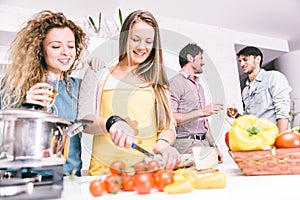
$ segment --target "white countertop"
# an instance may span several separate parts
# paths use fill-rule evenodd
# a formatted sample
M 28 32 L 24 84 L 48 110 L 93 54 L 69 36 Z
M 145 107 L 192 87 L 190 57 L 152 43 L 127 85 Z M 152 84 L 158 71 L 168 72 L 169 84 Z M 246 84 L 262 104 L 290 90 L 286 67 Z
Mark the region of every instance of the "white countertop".
M 109 199 L 111 200 L 116 199 L 129 200 L 166 199 L 170 199 L 174 200 L 179 199 L 196 199 L 209 198 L 209 200 L 217 199 L 244 200 L 281 200 L 285 199 L 292 200 L 300 200 L 300 175 L 287 175 L 265 176 L 244 176 L 242 173 L 229 155 L 225 148 L 223 152 L 224 156 L 224 163 L 218 166 L 219 171 L 224 171 L 227 175 L 227 183 L 226 188 L 220 189 L 195 189 L 190 193 L 172 195 L 157 191 L 153 189 L 150 194 L 143 195 L 139 195 L 135 192 L 120 192 L 116 194 L 105 194 L 99 197 L 93 197 L 89 191 L 89 182 L 100 177 L 93 177 L 89 176 L 77 177 L 72 181 L 67 177 L 65 177 L 64 184 L 64 189 L 61 199 L 68 200 L 83 199 L 81 200 L 96 199 Z

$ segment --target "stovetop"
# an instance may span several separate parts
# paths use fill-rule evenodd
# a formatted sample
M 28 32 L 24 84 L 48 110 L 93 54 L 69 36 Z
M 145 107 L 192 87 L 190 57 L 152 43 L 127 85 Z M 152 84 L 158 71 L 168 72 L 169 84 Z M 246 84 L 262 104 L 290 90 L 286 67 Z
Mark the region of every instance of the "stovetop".
M 59 164 L 60 165 L 56 165 L 33 167 L 18 167 L 15 164 L 14 168 L 0 168 L 0 198 L 4 200 L 20 200 L 24 199 L 26 200 L 47 199 L 60 198 L 63 190 L 63 165 Z

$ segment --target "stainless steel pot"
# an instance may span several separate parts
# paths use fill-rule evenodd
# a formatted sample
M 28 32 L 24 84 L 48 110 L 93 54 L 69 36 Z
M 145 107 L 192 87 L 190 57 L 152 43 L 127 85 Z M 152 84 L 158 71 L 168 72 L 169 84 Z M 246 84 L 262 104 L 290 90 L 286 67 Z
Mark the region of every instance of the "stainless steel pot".
M 67 157 L 67 148 L 66 150 L 68 134 L 76 134 L 73 127 L 68 133 L 67 131 L 69 127 L 76 125 L 76 131 L 78 128 L 78 122 L 77 124 L 39 110 L 17 109 L 9 109 L 0 111 L 0 162 L 7 162 L 7 160 L 20 160 L 54 158 Z M 81 125 L 86 125 L 86 123 L 81 123 Z

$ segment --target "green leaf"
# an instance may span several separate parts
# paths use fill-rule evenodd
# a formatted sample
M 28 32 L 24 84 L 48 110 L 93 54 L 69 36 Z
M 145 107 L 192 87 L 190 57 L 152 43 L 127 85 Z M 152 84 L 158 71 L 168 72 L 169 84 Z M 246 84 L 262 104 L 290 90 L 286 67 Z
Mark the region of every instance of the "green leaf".
M 97 28 L 92 18 L 92 17 L 89 16 L 88 18 L 90 23 L 91 23 L 92 27 L 93 27 L 94 31 L 97 31 Z
M 260 131 L 260 129 L 258 127 L 254 126 L 250 127 L 247 129 L 247 131 L 251 136 L 253 135 L 257 135 Z
M 101 27 L 101 12 L 99 12 L 99 17 L 98 21 L 99 19 L 98 24 L 98 33 L 100 31 Z
M 119 15 L 119 18 L 121 26 L 123 25 L 123 19 L 121 9 L 119 7 L 119 13 L 118 11 Z

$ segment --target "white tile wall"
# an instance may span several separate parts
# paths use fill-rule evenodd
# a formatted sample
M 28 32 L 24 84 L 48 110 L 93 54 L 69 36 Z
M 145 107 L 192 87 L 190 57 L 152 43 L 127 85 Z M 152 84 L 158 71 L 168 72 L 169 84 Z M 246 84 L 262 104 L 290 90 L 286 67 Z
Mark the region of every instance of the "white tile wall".
M 238 32 L 217 27 L 178 20 L 164 18 L 157 16 L 157 20 L 159 23 L 161 29 L 172 31 L 173 33 L 166 31 L 166 34 L 163 39 L 163 47 L 167 45 L 168 41 L 168 49 L 164 49 L 165 55 L 165 62 L 168 68 L 169 75 L 176 73 L 180 68 L 178 62 L 177 54 L 181 47 L 185 45 L 187 41 L 183 40 L 180 36 L 186 37 L 193 41 L 197 42 L 204 50 L 207 55 L 205 59 L 210 60 L 205 68 L 204 73 L 209 73 L 214 67 L 217 71 L 216 75 L 220 80 L 218 84 L 222 84 L 224 91 L 224 96 L 222 100 L 226 105 L 234 103 L 241 111 L 242 108 L 239 83 L 238 70 L 237 66 L 234 46 L 235 44 L 250 45 L 255 45 L 260 47 L 282 51 L 288 51 L 288 45 L 287 41 L 274 38 L 270 38 L 253 34 Z M 11 19 L 9 20 L 1 20 L 0 26 L 0 30 L 5 30 L 14 31 L 18 30 L 24 20 L 30 16 L 28 11 L 22 12 L 19 9 L 14 12 L 7 12 L 6 9 L 0 6 L 0 19 Z M 225 146 L 224 139 L 224 135 L 229 128 L 228 124 L 224 121 L 224 115 L 219 115 L 215 124 L 211 124 L 215 130 L 214 135 L 219 146 Z M 83 169 L 87 169 L 88 167 L 90 149 L 91 138 L 88 137 L 83 147 L 83 156 L 84 164 Z M 107 51 L 112 51 L 115 55 L 117 52 L 117 46 L 112 48 L 114 50 L 107 49 Z M 91 49 L 97 48 L 97 41 L 93 41 Z M 211 92 L 210 87 L 208 84 L 207 91 L 208 97 Z M 214 77 L 205 77 L 207 78 L 214 79 Z M 102 41 L 99 41 L 99 46 Z M 168 37 L 170 35 L 173 37 Z
M 184 21 L 162 18 L 158 19 L 161 28 L 174 30 L 191 38 L 200 45 L 211 59 L 219 74 L 224 88 L 224 95 L 225 105 L 235 104 L 239 110 L 242 110 L 242 105 L 240 93 L 238 66 L 236 60 L 236 54 L 234 46 L 235 44 L 250 45 L 258 46 L 258 47 L 288 52 L 289 50 L 287 41 L 274 38 L 269 38 L 248 33 L 238 32 L 226 29 Z M 225 147 L 224 136 L 231 126 L 225 121 L 223 116 L 222 118 L 215 117 L 216 120 L 210 120 L 213 131 L 213 134 L 219 146 Z M 206 66 L 204 73 L 205 73 L 210 69 Z M 212 88 L 206 88 L 209 90 Z

